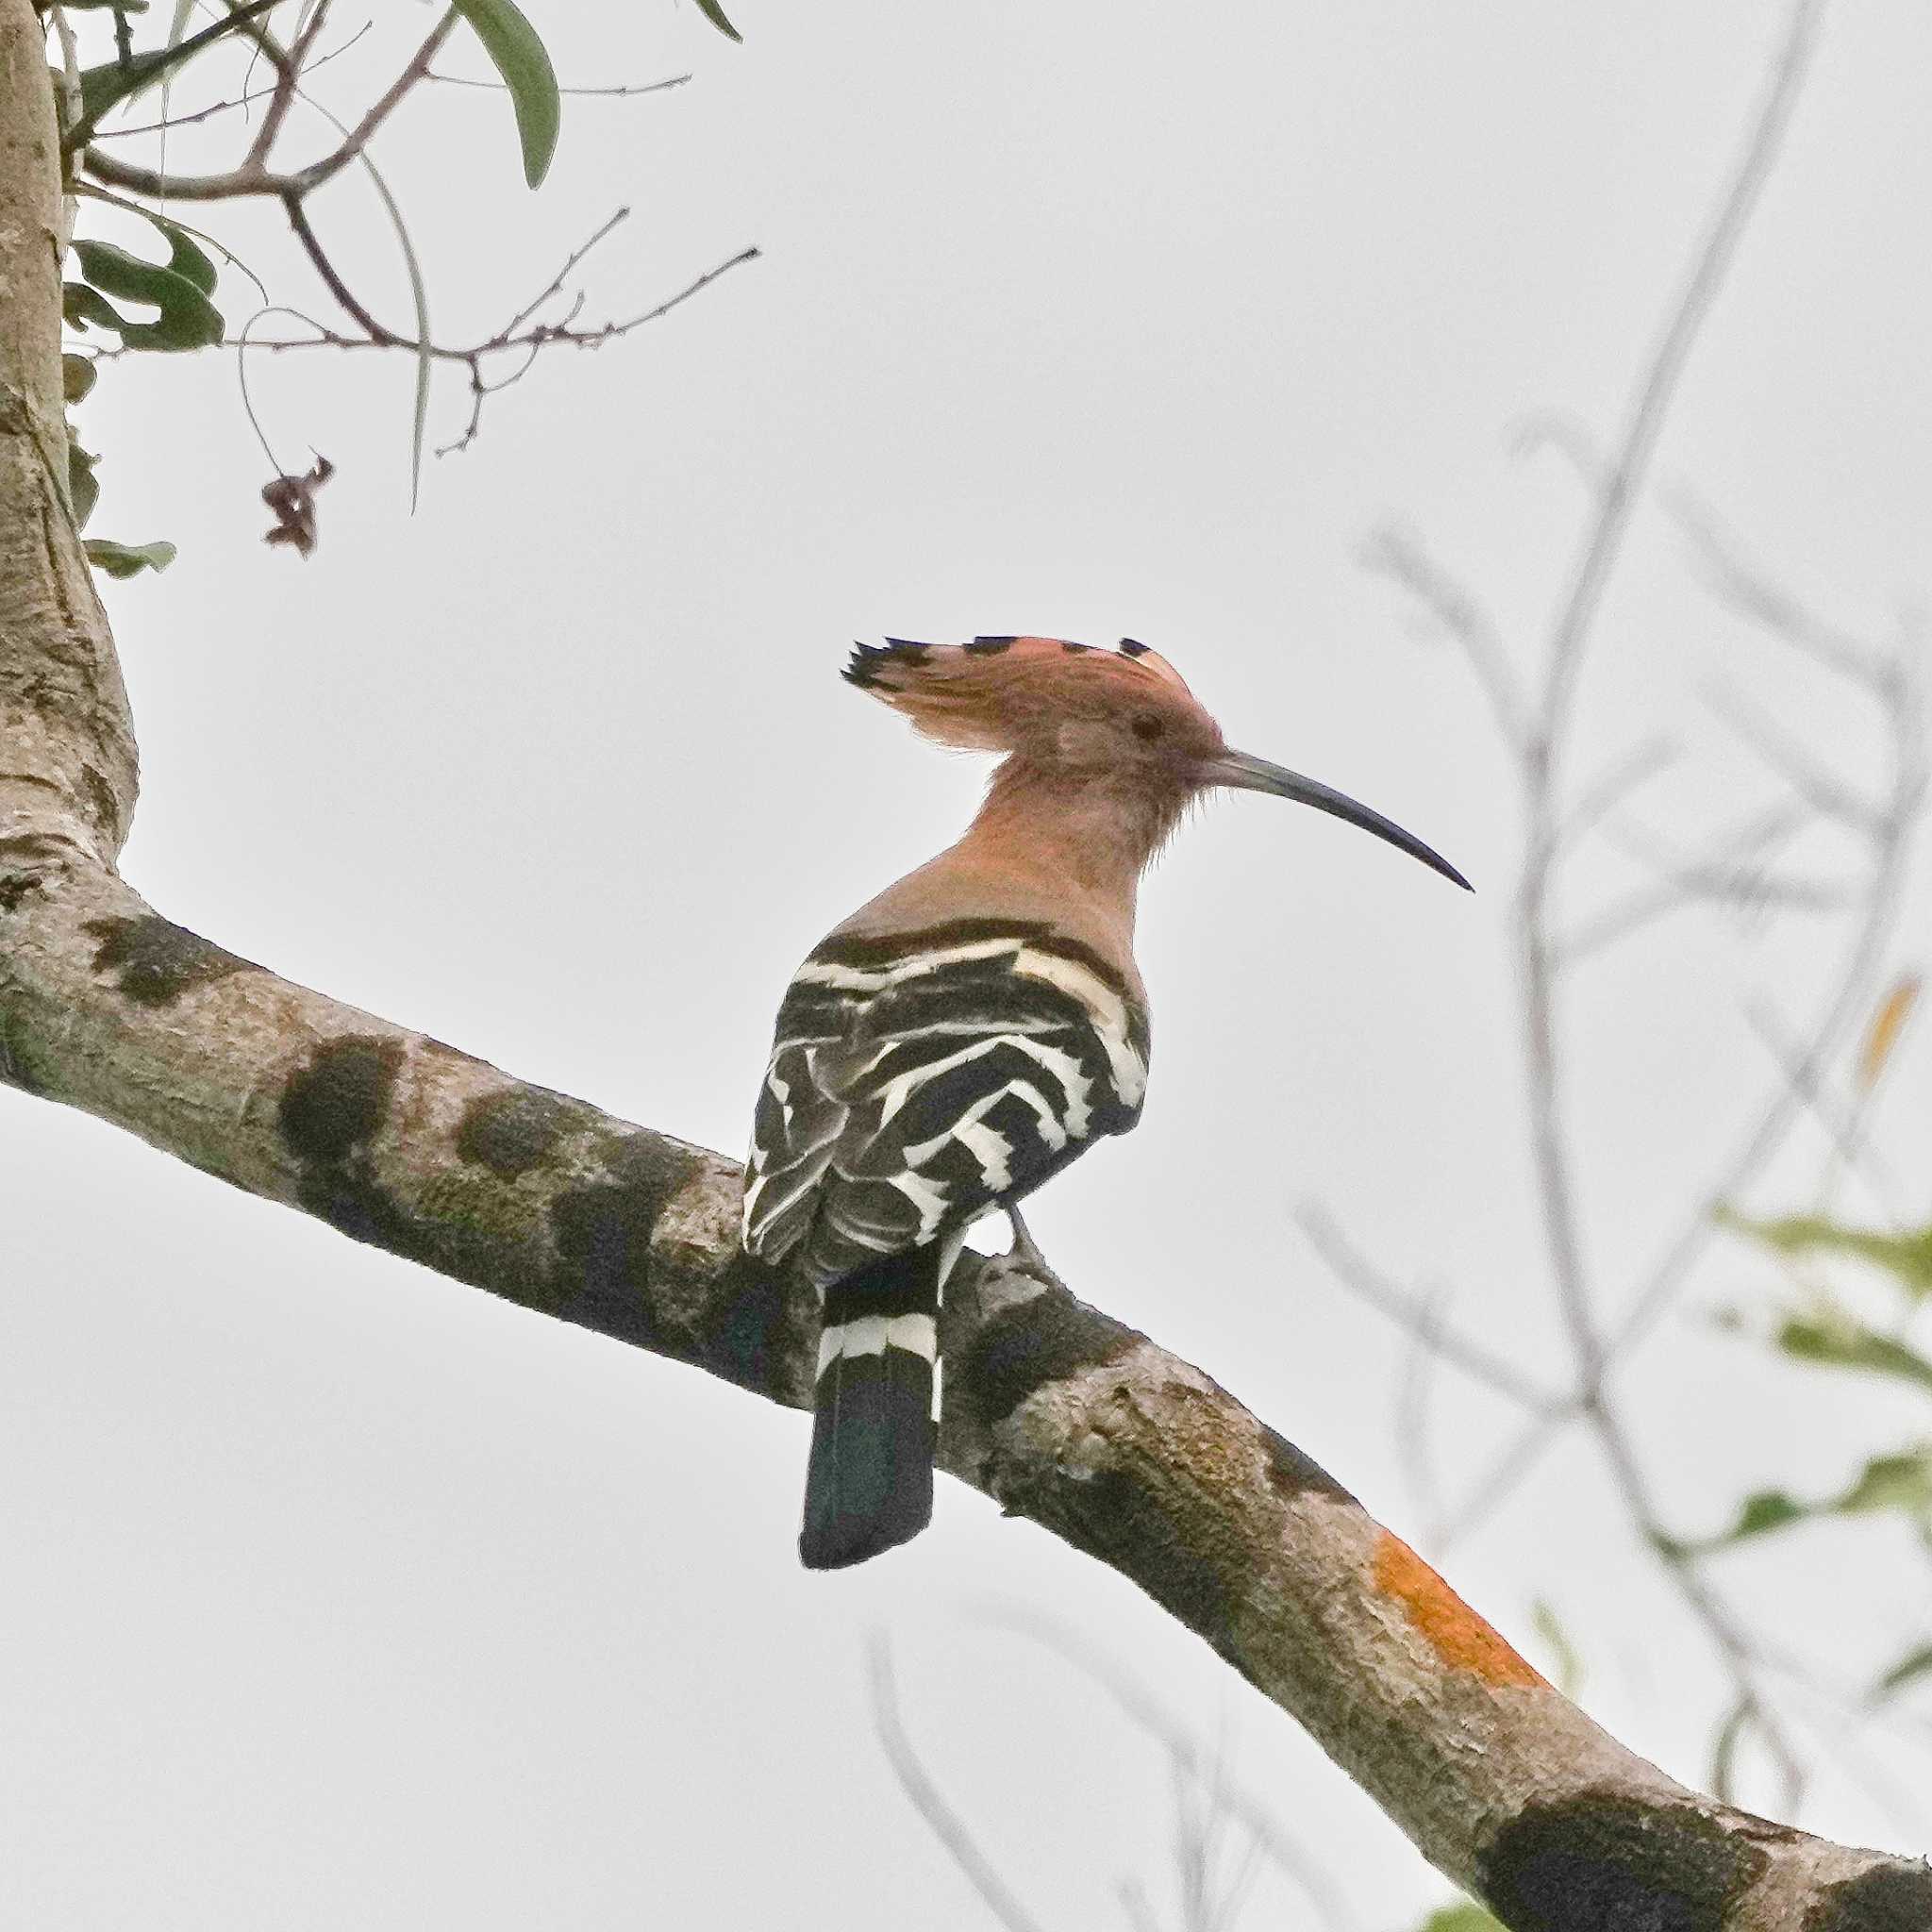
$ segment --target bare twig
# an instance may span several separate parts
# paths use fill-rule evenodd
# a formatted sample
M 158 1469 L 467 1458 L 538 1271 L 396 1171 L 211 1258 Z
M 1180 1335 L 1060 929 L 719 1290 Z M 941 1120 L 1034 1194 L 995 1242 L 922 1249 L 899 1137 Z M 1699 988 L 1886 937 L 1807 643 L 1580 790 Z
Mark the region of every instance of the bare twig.
M 680 291 L 635 315 L 586 327 L 575 325 L 584 299 L 578 295 L 567 316 L 556 323 L 529 322 L 530 315 L 562 292 L 562 283 L 573 268 L 629 214 L 622 208 L 573 255 L 549 286 L 494 335 L 465 347 L 431 343 L 428 352 L 434 359 L 463 364 L 469 372 L 473 411 L 462 436 L 437 451 L 440 456 L 467 448 L 479 431 L 482 406 L 487 397 L 521 380 L 542 349 L 554 344 L 584 349 L 597 349 L 671 313 L 732 270 L 759 258 L 757 246 L 748 247 L 695 277 Z M 267 352 L 317 349 L 420 351 L 415 338 L 391 330 L 364 309 L 333 265 L 298 204 L 290 210 L 291 225 L 333 294 L 365 331 L 362 337 L 348 336 L 309 321 L 312 336 L 262 339 L 250 346 Z M 520 358 L 509 375 L 494 381 L 485 379 L 485 364 L 508 353 Z
M 251 105 L 261 99 L 274 97 L 274 87 L 245 92 L 234 98 L 219 101 L 197 110 L 179 113 L 170 112 L 164 120 L 95 131 L 92 141 L 118 140 L 166 132 L 203 122 Z M 311 73 L 351 50 L 373 29 L 374 21 L 366 22 L 335 48 L 308 62 L 305 72 Z
M 693 76 L 690 72 L 649 83 L 591 87 L 578 86 L 558 88 L 559 93 L 569 96 L 619 98 L 639 96 L 671 91 L 690 83 Z M 431 82 L 446 86 L 499 92 L 506 91 L 504 83 L 498 80 L 466 78 L 430 71 L 422 77 Z
M 1714 591 L 1726 603 L 1774 635 L 1813 658 L 1819 664 L 1874 689 L 1882 681 L 1882 662 L 1859 639 L 1821 618 L 1745 556 L 1735 536 L 1726 529 L 1714 511 L 1686 486 L 1678 485 L 1663 491 L 1663 500 L 1703 566 Z
M 280 69 L 271 92 L 270 104 L 244 158 L 244 166 L 263 167 L 275 141 L 297 95 L 299 80 L 316 39 L 325 20 L 331 0 L 315 0 L 308 17 L 299 24 L 285 64 Z
M 1704 901 L 1823 909 L 1842 903 L 1840 882 L 1786 875 L 1738 854 L 1661 861 L 1662 879 L 1558 938 L 1555 909 L 1559 867 L 1583 832 L 1611 819 L 1618 802 L 1661 764 L 1656 754 L 1626 760 L 1566 808 L 1560 795 L 1579 682 L 1599 611 L 1687 363 L 1766 183 L 1810 62 L 1823 0 L 1793 0 L 1781 53 L 1724 192 L 1638 384 L 1615 451 L 1605 459 L 1567 425 L 1539 425 L 1534 440 L 1559 443 L 1595 497 L 1568 586 L 1544 641 L 1541 688 L 1519 734 L 1525 849 L 1512 919 L 1519 970 L 1531 1150 L 1548 1267 L 1570 1346 L 1575 1391 L 1567 1400 L 1536 1399 L 1529 1417 L 1449 1533 L 1493 1507 L 1573 1418 L 1585 1422 L 1608 1467 L 1631 1523 L 1659 1557 L 1686 1606 L 1707 1633 L 1732 1685 L 1735 1729 L 1749 1724 L 1771 1751 L 1793 1803 L 1803 1775 L 1795 1751 L 1757 1684 L 1751 1640 L 1687 1550 L 1669 1537 L 1607 1381 L 1612 1364 L 1639 1330 L 1630 1321 L 1607 1327 L 1581 1231 L 1578 1174 L 1570 1139 L 1561 975 L 1582 957 L 1677 907 Z M 1904 834 L 1896 808 L 1874 815 L 1767 729 L 1753 730 L 1753 741 L 1813 812 L 1827 811 L 1874 842 L 1867 917 L 1846 977 L 1862 987 L 1874 958 L 1868 948 L 1896 893 L 1895 851 Z M 1468 641 L 1474 673 L 1507 725 L 1493 670 L 1499 649 L 1467 615 L 1480 607 L 1466 593 L 1450 594 L 1420 546 L 1384 538 L 1369 560 L 1399 580 Z M 1492 1388 L 1524 1401 L 1519 1375 L 1476 1343 L 1435 1330 L 1436 1314 L 1395 1293 L 1396 1316 Z M 1707 1195 L 1638 1303 L 1645 1322 L 1678 1281 L 1724 1191 Z M 1725 1182 L 1749 1175 L 1782 1136 L 1796 1102 L 1784 1087 Z M 1871 665 L 1843 648 L 1817 649 L 1808 632 L 1797 633 L 1817 658 L 1871 680 Z M 1843 1031 L 1842 994 L 1814 1037 L 1811 1074 Z M 1755 830 L 1757 845 L 1789 828 L 1790 812 Z M 1790 615 L 1756 588 L 1755 609 Z M 1725 577 L 1735 597 L 1740 572 Z
M 981 1611 L 986 1624 L 1014 1632 L 1046 1647 L 1108 1691 L 1130 1721 L 1154 1740 L 1189 1776 L 1198 1780 L 1206 1774 L 1206 1756 L 1192 1728 L 1163 1705 L 1135 1674 L 1106 1657 L 1089 1641 L 1078 1641 L 1056 1620 L 1003 1603 L 989 1603 Z M 1360 1932 L 1360 1922 L 1343 1895 L 1305 1850 L 1280 1826 L 1278 1807 L 1223 1775 L 1219 1785 L 1224 1806 L 1251 1834 L 1262 1853 L 1303 1892 L 1321 1923 L 1338 1932 Z
M 1341 1285 L 1412 1334 L 1427 1335 L 1430 1344 L 1442 1357 L 1489 1388 L 1533 1413 L 1555 1411 L 1566 1398 L 1543 1386 L 1515 1363 L 1474 1338 L 1447 1325 L 1424 1299 L 1386 1278 L 1356 1249 L 1331 1217 L 1317 1205 L 1307 1204 L 1296 1216 L 1307 1238 Z
M 1520 747 L 1527 727 L 1526 700 L 1497 627 L 1481 601 L 1424 547 L 1416 536 L 1390 523 L 1374 531 L 1359 553 L 1364 566 L 1400 585 L 1429 611 L 1441 629 L 1459 643 L 1489 701 L 1499 731 L 1507 745 Z
M 905 1729 L 899 1706 L 890 1641 L 883 1632 L 874 1632 L 869 1646 L 869 1674 L 875 1732 L 902 1790 L 991 1913 L 1009 1932 L 1042 1932 L 1040 1924 L 1013 1894 L 922 1763 Z
M 1598 510 L 1580 553 L 1569 591 L 1551 633 L 1538 734 L 1542 760 L 1548 760 L 1565 724 L 1591 630 L 1628 525 L 1637 490 L 1647 473 L 1680 378 L 1771 173 L 1805 79 L 1824 7 L 1824 0 L 1796 0 L 1789 14 L 1786 40 L 1768 90 L 1740 153 L 1733 177 L 1641 381 L 1615 459 L 1603 483 Z
M 426 74 L 430 63 L 462 16 L 451 6 L 391 85 L 332 152 L 291 176 L 291 184 L 299 195 L 319 187 L 363 152 L 371 139 Z

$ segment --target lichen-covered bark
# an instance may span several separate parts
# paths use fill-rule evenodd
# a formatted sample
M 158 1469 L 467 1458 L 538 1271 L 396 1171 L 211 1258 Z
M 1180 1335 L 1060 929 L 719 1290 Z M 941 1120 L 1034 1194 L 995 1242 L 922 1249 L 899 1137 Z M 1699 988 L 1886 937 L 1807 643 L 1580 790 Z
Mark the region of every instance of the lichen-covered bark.
M 696 1365 L 792 1407 L 809 1400 L 812 1297 L 744 1257 L 737 1246 L 738 1166 L 288 982 L 172 924 L 146 906 L 112 869 L 134 798 L 133 743 L 110 640 L 70 524 L 59 479 L 55 169 L 50 92 L 29 0 L 0 2 L 0 1085 L 85 1108 L 248 1191 L 318 1216 L 346 1234 L 532 1307 Z M 1524 1932 L 1924 1932 L 1932 1924 L 1932 1873 L 1921 1864 L 1839 1846 L 1702 1799 L 1624 1749 L 1561 1696 L 1345 1490 L 1204 1374 L 1064 1291 L 1012 1268 L 967 1263 L 946 1307 L 945 1468 L 1129 1577 L 1310 1731 L 1435 1863 Z

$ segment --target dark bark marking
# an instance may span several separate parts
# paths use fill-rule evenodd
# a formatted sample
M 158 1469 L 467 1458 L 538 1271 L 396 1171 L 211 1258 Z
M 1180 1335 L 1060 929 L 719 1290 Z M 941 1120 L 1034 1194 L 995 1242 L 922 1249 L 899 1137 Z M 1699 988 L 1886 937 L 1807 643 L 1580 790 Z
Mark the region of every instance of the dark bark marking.
M 701 1316 L 700 1357 L 707 1367 L 745 1388 L 808 1407 L 810 1403 L 810 1345 L 817 1320 L 815 1299 L 806 1286 L 789 1283 L 783 1273 L 740 1254 Z
M 1047 1291 L 998 1312 L 980 1328 L 969 1345 L 949 1393 L 967 1404 L 981 1424 L 988 1427 L 1004 1419 L 1041 1387 L 1087 1368 L 1106 1365 L 1122 1357 L 1141 1339 L 1136 1331 L 1068 1296 Z
M 340 1036 L 319 1045 L 305 1067 L 291 1078 L 276 1109 L 281 1136 L 298 1161 L 308 1165 L 339 1163 L 375 1137 L 386 1119 L 404 1050 L 400 1041 L 366 1036 Z
M 595 1124 L 597 1113 L 581 1102 L 545 1089 L 512 1086 L 473 1101 L 464 1112 L 456 1140 L 456 1151 L 464 1161 L 479 1164 L 504 1178 L 513 1178 L 542 1163 L 572 1127 Z
M 83 762 L 80 769 L 81 781 L 88 797 L 96 828 L 104 833 L 111 834 L 118 830 L 121 822 L 119 802 L 113 790 L 103 773 L 92 763 Z
M 696 1337 L 667 1338 L 652 1310 L 650 1297 L 651 1243 L 657 1223 L 669 1200 L 703 1168 L 700 1156 L 664 1145 L 641 1132 L 614 1137 L 605 1160 L 605 1177 L 559 1193 L 550 1206 L 550 1221 L 558 1257 L 554 1311 L 562 1319 L 675 1356 L 693 1354 Z
M 58 841 L 39 833 L 22 833 L 0 839 L 0 913 L 15 913 L 29 893 L 42 891 L 46 877 L 63 863 L 69 853 Z
M 1306 1494 L 1318 1494 L 1352 1504 L 1357 1500 L 1322 1467 L 1272 1427 L 1263 1424 L 1261 1430 L 1266 1459 L 1266 1474 L 1270 1485 L 1284 1501 L 1292 1501 Z
M 963 649 L 968 655 L 989 656 L 1001 654 L 1009 649 L 1018 640 L 1012 636 L 988 636 L 976 637 L 965 643 Z
M 44 1091 L 39 1082 L 14 1056 L 8 1044 L 4 1028 L 4 1016 L 0 1016 L 0 1085 L 9 1086 L 29 1096 L 38 1096 Z
M 1768 1868 L 1769 1853 L 1690 1804 L 1672 1806 L 1643 1795 L 1598 1790 L 1546 1805 L 1530 1805 L 1498 1834 L 1480 1862 L 1483 1896 L 1510 1932 L 1721 1932 L 1729 1910 Z
M 277 1106 L 277 1129 L 300 1168 L 296 1196 L 301 1206 L 347 1236 L 416 1259 L 426 1259 L 425 1230 L 377 1180 L 370 1145 L 387 1119 L 405 1049 L 399 1041 L 365 1036 L 342 1036 L 319 1044 L 306 1065 L 290 1078 Z
M 1804 1932 L 1922 1932 L 1932 1924 L 1932 1866 L 1923 1865 L 1910 1869 L 1875 1869 L 1826 1888 L 1823 1899 L 1807 1913 Z
M 1224 1561 L 1227 1552 L 1200 1546 L 1188 1533 L 1187 1520 L 1128 1474 L 1105 1469 L 1090 1477 L 1000 1489 L 999 1499 L 1008 1509 L 1031 1516 L 1079 1549 L 1121 1572 L 1232 1661 L 1241 1662 L 1233 1638 L 1230 1579 L 1239 1580 L 1239 1566 Z
M 136 1004 L 156 1008 L 171 1006 L 189 992 L 241 972 L 259 969 L 195 934 L 155 914 L 88 921 L 83 929 L 97 941 L 92 966 L 96 974 L 116 974 L 115 989 Z

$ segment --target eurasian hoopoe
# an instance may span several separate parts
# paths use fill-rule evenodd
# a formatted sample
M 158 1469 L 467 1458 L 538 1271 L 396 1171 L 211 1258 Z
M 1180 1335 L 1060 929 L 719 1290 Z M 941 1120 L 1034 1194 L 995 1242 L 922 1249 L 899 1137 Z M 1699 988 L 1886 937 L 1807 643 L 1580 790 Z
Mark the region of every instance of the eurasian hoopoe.
M 1103 1135 L 1125 1133 L 1140 1118 L 1150 1050 L 1146 997 L 1131 949 L 1138 879 L 1193 798 L 1214 787 L 1264 791 L 1311 805 L 1378 835 L 1467 889 L 1467 880 L 1436 853 L 1385 818 L 1327 787 L 1225 746 L 1220 730 L 1164 658 L 1131 639 L 1111 652 L 1042 638 L 981 637 L 962 645 L 858 645 L 844 675 L 943 744 L 1006 754 L 966 836 L 839 924 L 797 970 L 779 1010 L 774 1049 L 758 1103 L 743 1200 L 743 1246 L 816 1288 L 824 1312 L 800 1555 L 812 1569 L 851 1565 L 911 1538 L 930 1521 L 936 1429 L 937 1319 L 943 1288 L 972 1222 L 1019 1201 Z

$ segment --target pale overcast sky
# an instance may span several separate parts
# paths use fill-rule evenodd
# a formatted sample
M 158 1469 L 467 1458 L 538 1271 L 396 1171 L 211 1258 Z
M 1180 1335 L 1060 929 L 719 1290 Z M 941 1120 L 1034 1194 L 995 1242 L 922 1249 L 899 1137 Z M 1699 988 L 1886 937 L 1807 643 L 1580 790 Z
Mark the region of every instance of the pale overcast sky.
M 1071 1284 L 1218 1376 L 1411 1536 L 1425 1526 L 1395 1435 L 1406 1344 L 1327 1277 L 1292 1220 L 1315 1199 L 1395 1274 L 1452 1287 L 1458 1314 L 1554 1379 L 1562 1351 L 1528 1190 L 1506 921 L 1520 833 L 1511 780 L 1466 669 L 1358 557 L 1387 518 L 1420 530 L 1487 594 L 1524 663 L 1566 574 L 1581 500 L 1562 459 L 1511 455 L 1513 428 L 1542 411 L 1610 435 L 1760 92 L 1784 11 L 1747 0 L 1158 7 L 1124 0 L 917 8 L 738 0 L 739 48 L 685 7 L 527 4 L 571 82 L 694 78 L 668 95 L 571 102 L 551 182 L 526 196 L 502 98 L 447 89 L 416 100 L 378 148 L 427 261 L 439 334 L 487 335 L 620 202 L 635 216 L 585 269 L 591 319 L 648 305 L 749 242 L 765 256 L 623 345 L 547 356 L 407 507 L 407 358 L 258 358 L 252 389 L 284 463 L 334 459 L 313 560 L 261 546 L 263 467 L 225 357 L 117 364 L 81 418 L 104 484 L 93 533 L 181 544 L 169 575 L 108 588 L 145 759 L 127 876 L 167 914 L 283 973 L 691 1141 L 740 1149 L 783 981 L 826 925 L 958 830 L 980 781 L 838 681 L 849 639 L 1022 630 L 1157 644 L 1242 746 L 1337 783 L 1416 829 L 1475 879 L 1474 901 L 1333 821 L 1243 797 L 1191 824 L 1142 900 L 1158 1047 L 1145 1122 L 1042 1195 L 1033 1225 Z M 989 1920 L 893 1785 L 866 1714 L 865 1637 L 892 1634 L 908 1723 L 935 1776 L 1045 1926 L 1124 1926 L 1118 1883 L 1140 1877 L 1172 1924 L 1168 1767 L 1101 1690 L 988 1612 L 1048 1614 L 1183 1711 L 1345 1892 L 1362 1932 L 1399 1932 L 1450 1891 L 1295 1728 L 1124 1582 L 949 1483 L 929 1536 L 849 1575 L 807 1576 L 793 1555 L 808 1423 L 693 1373 L 503 1306 L 242 1195 L 83 1117 L 0 1092 L 6 1292 L 0 1299 L 0 1923 L 42 1931 L 979 1926 Z M 1930 15 L 1907 0 L 1835 6 L 1782 164 L 1693 363 L 1659 460 L 1830 614 L 1882 640 L 1932 588 Z M 1612 1287 L 1627 1284 L 1748 1118 L 1768 1070 L 1740 1001 L 1768 991 L 1799 1011 L 1833 958 L 1823 924 L 1673 920 L 1578 982 L 1573 1012 L 1589 1241 Z M 1705 1643 L 1637 1546 L 1592 1452 L 1574 1441 L 1447 1560 L 1453 1581 L 1549 1669 L 1531 1606 L 1552 1604 L 1588 1663 L 1585 1703 L 1632 1744 L 1698 1782 L 1723 1701 Z M 1714 602 L 1654 504 L 1641 514 L 1582 687 L 1586 767 L 1667 729 L 1687 756 L 1644 808 L 1657 829 L 1738 819 L 1770 795 L 1709 707 L 1733 683 L 1856 771 L 1869 723 Z M 1708 1318 L 1776 1284 L 1735 1246 L 1699 1275 L 1624 1385 L 1674 1521 L 1709 1529 L 1753 1487 L 1826 1488 L 1924 1422 L 1905 1398 L 1777 1369 Z M 1879 1525 L 1740 1555 L 1723 1574 L 1759 1628 L 1856 1682 L 1926 1627 L 1925 1568 Z M 1879 1730 L 1849 1763 L 1824 1757 L 1803 1823 L 1859 1840 L 1926 1850 L 1924 1747 Z M 408 317 L 394 244 L 353 172 L 316 210 L 382 314 Z M 1510 1429 L 1510 1411 L 1450 1374 L 1434 1391 L 1432 1454 L 1453 1497 Z M 1932 1063 L 1922 1028 L 1878 1125 L 1923 1216 Z M 411 8 L 319 76 L 318 96 L 350 112 L 429 17 Z M 270 221 L 251 213 L 235 242 L 282 299 L 326 305 Z M 1248 1924 L 1321 1924 L 1282 1880 L 1261 1878 Z M 1817 1169 L 1808 1147 L 1753 1205 L 1799 1206 Z M 1579 874 L 1578 911 L 1630 875 L 1610 858 Z M 431 439 L 459 432 L 466 398 L 447 378 Z M 1893 958 L 1925 958 L 1923 890 Z M 1747 1752 L 1743 1801 L 1779 1804 Z

